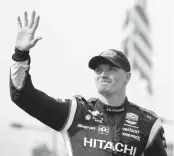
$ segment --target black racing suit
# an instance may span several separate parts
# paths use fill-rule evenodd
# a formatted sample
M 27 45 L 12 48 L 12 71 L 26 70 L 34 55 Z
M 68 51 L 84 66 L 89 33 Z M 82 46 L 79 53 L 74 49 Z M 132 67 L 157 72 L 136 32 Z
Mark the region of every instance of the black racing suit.
M 11 67 L 10 82 L 10 88 L 11 98 L 13 102 L 29 114 L 55 130 L 61 132 L 65 141 L 69 156 L 141 156 L 166 156 L 166 146 L 163 127 L 161 125 L 160 119 L 153 113 L 138 106 L 130 102 L 126 98 L 124 103 L 118 107 L 107 106 L 98 99 L 85 100 L 82 96 L 75 96 L 70 99 L 62 100 L 53 98 L 44 93 L 33 86 L 29 72 L 29 67 L 30 61 L 29 52 L 24 53 L 16 49 L 15 48 L 15 53 L 12 57 L 13 59 L 13 63 Z

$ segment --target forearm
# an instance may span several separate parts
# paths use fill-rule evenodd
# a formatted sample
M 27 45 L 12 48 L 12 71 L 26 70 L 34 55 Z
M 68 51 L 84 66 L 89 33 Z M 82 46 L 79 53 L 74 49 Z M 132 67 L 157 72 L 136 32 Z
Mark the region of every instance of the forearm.
M 29 73 L 29 54 L 27 53 L 22 53 L 18 50 L 16 48 L 15 52 L 16 51 L 12 58 L 14 62 L 13 63 L 11 67 L 10 80 L 10 88 L 11 98 L 13 102 L 29 114 L 42 122 L 55 129 L 56 130 L 58 130 L 62 128 L 65 122 L 69 112 L 69 108 L 71 103 L 71 101 L 64 102 L 59 102 L 57 101 L 53 98 L 47 95 L 43 92 L 39 90 L 35 89 L 32 83 L 30 74 Z

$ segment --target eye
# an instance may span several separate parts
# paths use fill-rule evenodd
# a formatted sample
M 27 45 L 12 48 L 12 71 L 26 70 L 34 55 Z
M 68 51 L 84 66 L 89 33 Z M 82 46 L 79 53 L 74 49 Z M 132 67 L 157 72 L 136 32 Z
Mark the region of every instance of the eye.
M 100 74 L 102 71 L 102 69 L 100 68 L 96 68 L 95 71 L 96 74 Z
M 109 70 L 112 71 L 118 71 L 118 68 L 116 67 L 109 67 Z

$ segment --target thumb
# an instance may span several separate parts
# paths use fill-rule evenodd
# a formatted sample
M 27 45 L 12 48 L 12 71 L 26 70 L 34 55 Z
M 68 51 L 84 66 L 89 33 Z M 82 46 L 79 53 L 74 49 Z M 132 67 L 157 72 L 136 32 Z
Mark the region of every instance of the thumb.
M 31 42 L 31 43 L 34 47 L 38 41 L 42 39 L 42 37 L 35 37 Z

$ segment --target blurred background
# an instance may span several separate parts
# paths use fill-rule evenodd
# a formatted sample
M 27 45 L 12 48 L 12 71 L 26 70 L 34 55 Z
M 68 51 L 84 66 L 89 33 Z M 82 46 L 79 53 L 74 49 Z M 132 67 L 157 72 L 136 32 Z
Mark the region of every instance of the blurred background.
M 40 23 L 36 35 L 44 37 L 31 51 L 31 56 L 32 60 L 30 73 L 35 87 L 56 98 L 64 98 L 79 94 L 87 98 L 96 96 L 96 92 L 93 80 L 93 73 L 87 66 L 89 59 L 93 56 L 110 48 L 123 50 L 130 60 L 132 64 L 132 78 L 127 89 L 127 95 L 129 100 L 143 107 L 153 110 L 157 115 L 161 117 L 168 146 L 168 154 L 172 156 L 173 150 L 173 103 L 172 98 L 173 94 L 172 89 L 172 74 L 174 70 L 172 66 L 174 41 L 174 0 L 91 0 L 66 0 L 62 1 L 58 0 L 23 0 L 6 0 L 1 3 L 0 10 L 1 23 L 0 30 L 1 55 L 0 60 L 0 68 L 1 74 L 0 78 L 1 88 L 0 92 L 1 98 L 0 107 L 0 156 L 66 156 L 66 150 L 61 135 L 52 130 L 30 116 L 14 105 L 10 99 L 9 86 L 9 71 L 11 63 L 11 57 L 14 52 L 15 40 L 17 29 L 17 24 L 16 20 L 18 15 L 23 18 L 23 12 L 28 10 L 29 14 L 35 9 L 41 17 Z

